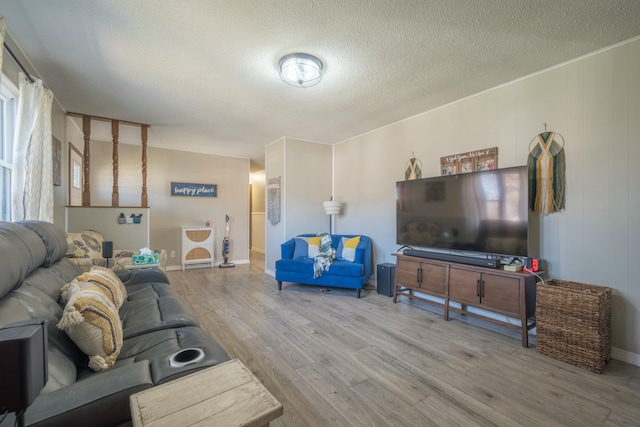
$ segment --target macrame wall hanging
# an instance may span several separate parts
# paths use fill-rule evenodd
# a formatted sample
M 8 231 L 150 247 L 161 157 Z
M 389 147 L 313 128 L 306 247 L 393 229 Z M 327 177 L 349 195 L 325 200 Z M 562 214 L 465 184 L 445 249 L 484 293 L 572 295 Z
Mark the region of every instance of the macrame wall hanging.
M 414 155 L 412 152 L 412 158 L 409 159 L 405 167 L 405 180 L 410 180 L 421 179 L 422 175 L 422 165 L 420 160 L 414 157 Z
M 267 217 L 270 223 L 275 226 L 280 222 L 281 216 L 281 177 L 276 177 L 274 178 L 269 178 L 267 185 Z
M 545 131 L 532 139 L 529 145 L 528 167 L 529 177 L 529 207 L 532 212 L 539 214 L 546 215 L 564 210 L 565 206 L 565 162 L 564 139 L 558 132 L 547 132 L 545 123 Z

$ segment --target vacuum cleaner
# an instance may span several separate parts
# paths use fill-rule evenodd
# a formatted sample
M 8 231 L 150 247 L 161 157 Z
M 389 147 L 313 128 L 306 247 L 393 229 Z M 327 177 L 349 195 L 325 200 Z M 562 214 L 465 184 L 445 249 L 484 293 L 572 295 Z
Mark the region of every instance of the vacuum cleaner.
M 229 226 L 230 219 L 228 215 L 225 216 L 226 228 L 225 236 L 223 239 L 222 251 L 223 261 L 219 266 L 221 268 L 226 268 L 235 267 L 234 263 L 228 262 L 228 260 L 230 249 Z

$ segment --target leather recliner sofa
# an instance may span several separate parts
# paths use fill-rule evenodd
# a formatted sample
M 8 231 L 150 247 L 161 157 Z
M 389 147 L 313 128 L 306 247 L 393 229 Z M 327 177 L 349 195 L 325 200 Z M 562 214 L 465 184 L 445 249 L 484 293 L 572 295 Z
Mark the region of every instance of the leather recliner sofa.
M 67 247 L 65 233 L 51 223 L 37 221 L 25 221 L 16 223 L 0 222 L 0 328 L 16 322 L 38 319 L 46 320 L 48 339 L 48 380 L 44 388 L 25 413 L 25 424 L 31 426 L 121 426 L 132 425 L 128 398 L 132 394 L 190 373 L 229 360 L 227 353 L 199 324 L 170 285 L 165 273 L 157 269 L 141 270 L 124 270 L 117 273 L 126 287 L 127 297 L 119 310 L 122 326 L 123 346 L 113 367 L 97 372 L 88 367 L 88 358 L 64 332 L 56 328 L 65 307 L 60 301 L 61 288 L 83 272 L 64 257 Z M 199 361 L 192 363 L 171 364 L 170 358 L 177 354 L 190 352 L 198 348 Z M 15 415 L 11 413 L 0 422 L 1 427 L 14 425 Z M 4 368 L 0 365 L 0 379 Z

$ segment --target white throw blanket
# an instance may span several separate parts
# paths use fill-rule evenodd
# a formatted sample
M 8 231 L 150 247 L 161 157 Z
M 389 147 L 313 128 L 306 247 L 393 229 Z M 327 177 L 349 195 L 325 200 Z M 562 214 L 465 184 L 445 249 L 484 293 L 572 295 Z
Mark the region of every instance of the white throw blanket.
M 314 279 L 322 276 L 324 270 L 328 271 L 332 263 L 335 256 L 335 251 L 332 245 L 332 241 L 331 236 L 327 233 L 321 233 L 317 236 L 321 236 L 321 240 L 319 254 L 315 257 L 314 262 Z

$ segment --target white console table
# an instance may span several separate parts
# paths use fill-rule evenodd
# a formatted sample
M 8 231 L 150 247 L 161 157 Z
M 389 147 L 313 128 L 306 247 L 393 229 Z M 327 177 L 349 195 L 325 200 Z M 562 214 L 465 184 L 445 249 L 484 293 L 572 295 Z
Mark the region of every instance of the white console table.
M 215 256 L 214 251 L 215 244 L 214 227 L 210 226 L 182 226 L 182 270 L 184 271 L 187 264 L 197 264 L 210 263 L 212 268 L 214 267 L 214 260 Z

